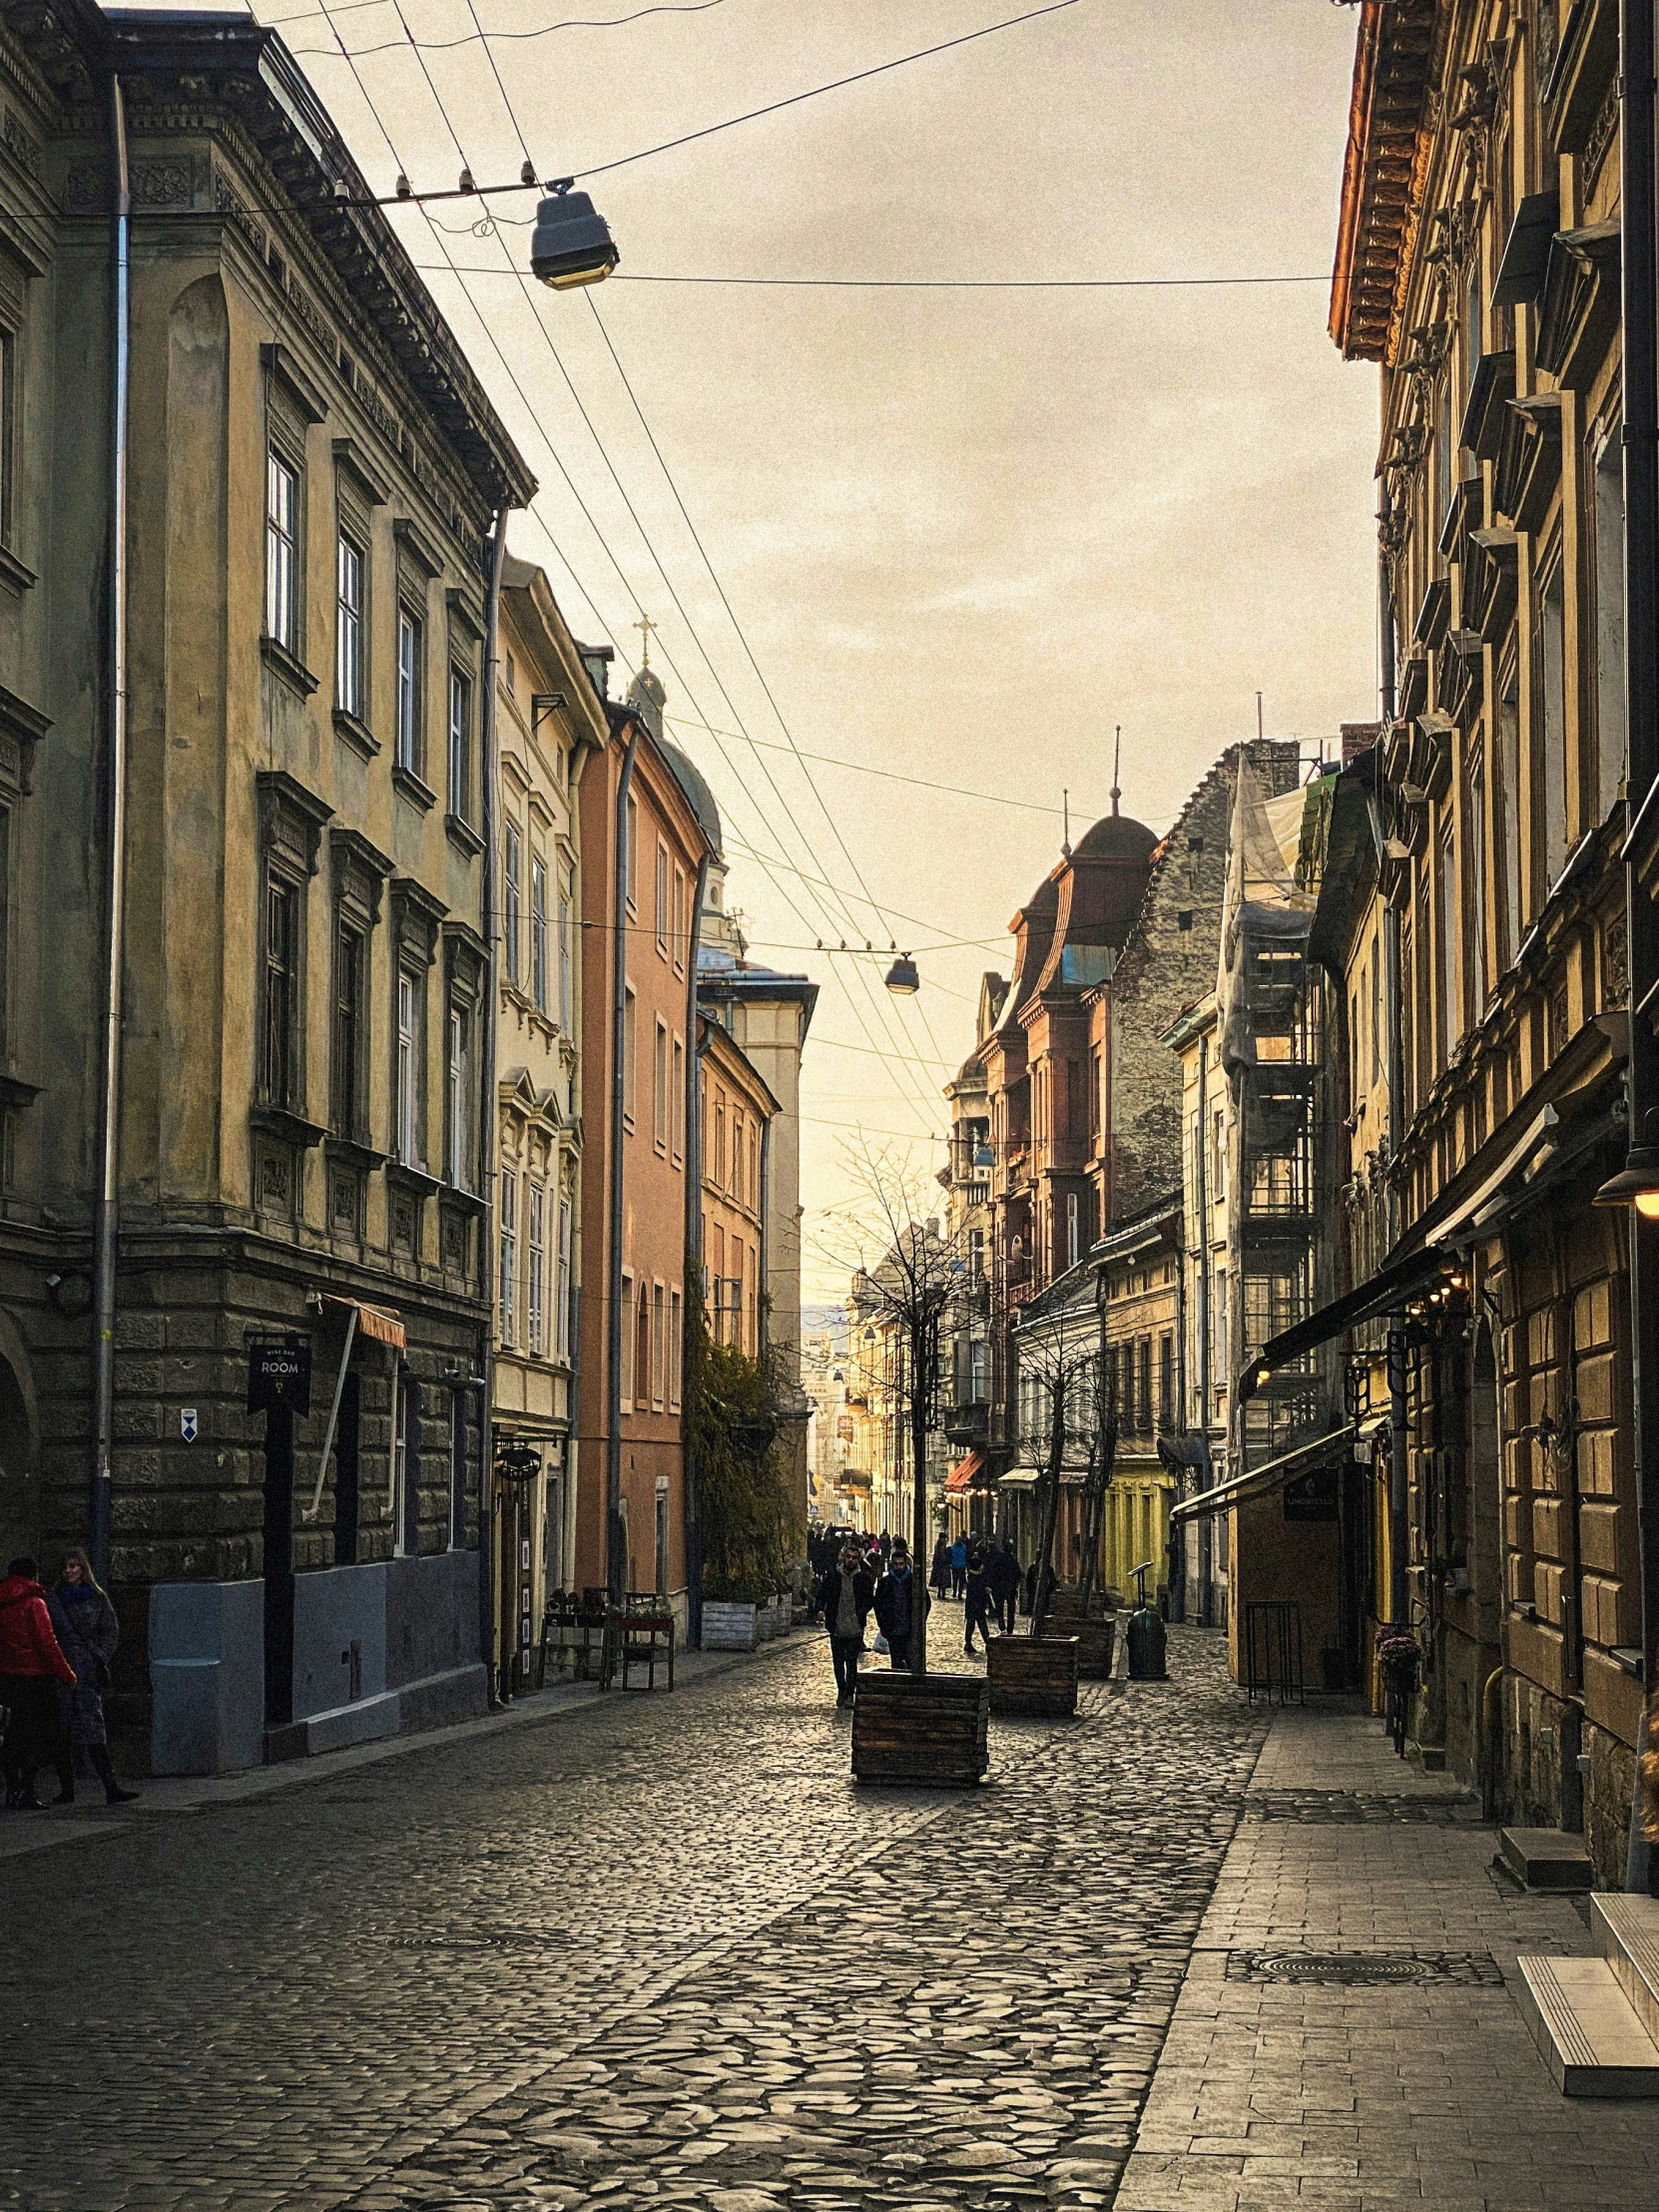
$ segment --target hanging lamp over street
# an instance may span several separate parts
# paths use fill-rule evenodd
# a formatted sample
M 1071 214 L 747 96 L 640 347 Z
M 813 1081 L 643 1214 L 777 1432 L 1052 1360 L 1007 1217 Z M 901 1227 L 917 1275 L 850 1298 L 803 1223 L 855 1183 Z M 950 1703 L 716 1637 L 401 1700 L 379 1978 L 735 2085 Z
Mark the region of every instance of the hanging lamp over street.
M 1646 1113 L 1642 1141 L 1629 1146 L 1625 1168 L 1608 1180 L 1596 1191 L 1593 1203 L 1597 1206 L 1632 1206 L 1645 1220 L 1659 1220 L 1659 1108 Z
M 912 995 L 919 992 L 921 978 L 910 954 L 900 954 L 894 960 L 885 977 L 885 987 L 896 995 Z
M 533 276 L 554 289 L 574 288 L 604 280 L 619 265 L 620 255 L 605 220 L 595 211 L 589 195 L 572 189 L 573 179 L 552 181 L 551 196 L 539 201 L 530 257 Z

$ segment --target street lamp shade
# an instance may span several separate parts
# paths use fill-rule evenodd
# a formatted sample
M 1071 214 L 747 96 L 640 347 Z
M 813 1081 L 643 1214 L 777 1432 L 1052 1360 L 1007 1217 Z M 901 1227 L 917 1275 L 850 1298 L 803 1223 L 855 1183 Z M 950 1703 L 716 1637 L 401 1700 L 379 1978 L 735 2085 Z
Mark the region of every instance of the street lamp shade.
M 571 189 L 569 179 L 554 184 L 551 197 L 539 201 L 530 257 L 534 277 L 556 289 L 573 288 L 603 280 L 619 265 L 620 255 L 605 220 L 596 212 L 588 195 Z
M 1608 1207 L 1632 1205 L 1644 1219 L 1659 1220 L 1659 1144 L 1643 1144 L 1630 1147 L 1625 1168 L 1607 1181 L 1596 1191 L 1593 1204 Z
M 918 992 L 920 987 L 920 976 L 911 955 L 903 954 L 895 958 L 885 977 L 886 988 L 896 995 L 912 995 Z

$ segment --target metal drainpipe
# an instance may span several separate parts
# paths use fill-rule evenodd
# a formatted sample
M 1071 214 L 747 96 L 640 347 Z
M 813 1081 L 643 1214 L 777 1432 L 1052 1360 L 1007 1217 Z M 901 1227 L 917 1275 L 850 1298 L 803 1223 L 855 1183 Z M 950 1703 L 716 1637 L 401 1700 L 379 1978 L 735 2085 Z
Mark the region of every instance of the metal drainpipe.
M 480 1233 L 487 1315 L 481 1331 L 478 1395 L 479 1453 L 479 1617 L 480 1651 L 487 1670 L 491 1706 L 499 1701 L 494 1645 L 494 1529 L 493 1464 L 494 1296 L 497 1275 L 494 1173 L 496 1115 L 495 1050 L 497 994 L 496 886 L 499 793 L 496 699 L 501 583 L 506 548 L 504 508 L 494 516 L 486 591 L 484 678 L 480 718 L 483 871 L 480 916 L 486 952 L 479 1041 L 479 1182 L 485 1208 Z
M 1655 625 L 1659 618 L 1659 366 L 1656 362 L 1654 32 L 1652 0 L 1622 0 L 1619 10 L 1623 347 L 1627 817 L 1632 823 L 1643 812 L 1659 775 L 1659 673 L 1655 659 Z M 1630 1210 L 1633 1454 L 1637 1477 L 1645 1689 L 1650 1698 L 1659 1679 L 1659 1362 L 1652 1343 L 1659 1328 L 1659 1227 Z M 1632 1143 L 1649 1141 L 1651 1117 L 1659 1110 L 1659 1040 L 1636 1010 L 1659 977 L 1659 908 L 1647 893 L 1627 846 L 1626 891 L 1630 1024 L 1627 1082 Z M 1647 1890 L 1650 1849 L 1639 1828 L 1640 1787 L 1633 1794 L 1626 1875 L 1627 1889 Z
M 699 1036 L 698 969 L 702 914 L 709 872 L 709 857 L 706 853 L 699 864 L 688 946 L 685 1158 L 684 1285 L 682 1295 L 682 1386 L 681 1423 L 688 1606 L 688 1638 L 691 1648 L 701 1649 L 702 1573 L 702 1535 L 695 1447 L 685 1425 L 684 1382 L 691 1366 L 685 1355 L 693 1340 L 694 1284 L 700 1308 L 702 1239 L 700 1071 L 705 1050 Z
M 1211 1227 L 1207 1169 L 1208 1123 L 1208 1036 L 1200 1038 L 1198 1127 L 1196 1151 L 1198 1234 L 1198 1352 L 1201 1443 L 1204 1455 L 1205 1488 L 1211 1486 L 1210 1434 L 1213 1416 L 1210 1276 Z M 1214 1517 L 1207 1514 L 1199 1522 L 1200 1626 L 1214 1627 Z
M 116 1278 L 119 1235 L 119 1177 L 127 785 L 127 517 L 131 327 L 131 197 L 124 99 L 119 76 L 111 76 L 111 111 L 116 180 L 112 266 L 111 337 L 112 341 L 110 563 L 107 640 L 108 790 L 101 1168 L 94 1243 L 94 1431 L 89 1507 L 89 1548 L 98 1578 L 108 1580 L 111 1538 Z
M 612 919 L 613 963 L 608 1250 L 607 1269 L 607 1484 L 606 1563 L 608 1597 L 618 1607 L 624 1594 L 625 1564 L 622 1548 L 621 1433 L 622 1406 L 621 1372 L 624 1318 L 622 1310 L 624 1203 L 625 1077 L 629 853 L 628 805 L 640 731 L 639 721 L 632 720 L 615 801 L 615 876 Z
M 1387 1601 L 1389 1621 L 1403 1625 L 1409 1621 L 1408 1412 L 1403 1345 L 1404 1314 L 1402 1309 L 1389 1316 L 1386 1367 L 1389 1401 L 1389 1583 Z M 1388 1251 L 1397 1243 L 1399 1199 L 1397 1179 L 1392 1170 L 1402 1145 L 1404 1084 L 1399 1009 L 1401 980 L 1399 911 L 1391 898 L 1384 897 L 1382 915 L 1387 1113 L 1388 1118 L 1386 1204 Z M 1376 792 L 1368 794 L 1367 807 L 1381 884 L 1383 861 L 1384 828 Z M 1391 619 L 1384 604 L 1384 635 L 1391 635 Z

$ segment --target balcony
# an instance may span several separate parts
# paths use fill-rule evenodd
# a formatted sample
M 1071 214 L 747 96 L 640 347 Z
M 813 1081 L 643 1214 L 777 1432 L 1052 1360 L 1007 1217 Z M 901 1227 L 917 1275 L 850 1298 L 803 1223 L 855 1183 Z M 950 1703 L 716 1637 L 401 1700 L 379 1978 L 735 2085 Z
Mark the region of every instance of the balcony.
M 946 1408 L 942 1422 L 947 1443 L 959 1450 L 982 1448 L 987 1441 L 989 1408 L 986 1399 L 960 1401 Z

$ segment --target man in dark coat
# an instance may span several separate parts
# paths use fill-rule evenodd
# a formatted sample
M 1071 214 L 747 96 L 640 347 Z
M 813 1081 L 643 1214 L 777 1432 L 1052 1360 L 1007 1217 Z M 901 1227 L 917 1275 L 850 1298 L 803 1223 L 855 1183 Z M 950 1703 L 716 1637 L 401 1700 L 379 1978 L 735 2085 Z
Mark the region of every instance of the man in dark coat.
M 894 1540 L 886 1573 L 875 1586 L 874 1609 L 879 1629 L 888 1642 L 892 1669 L 901 1670 L 909 1666 L 915 1606 L 919 1598 L 923 1619 L 930 1609 L 931 1600 L 914 1575 L 908 1549 L 902 1539 Z
M 999 1630 L 1005 1634 L 1013 1634 L 1015 1627 L 1016 1602 L 1021 1578 L 1019 1562 L 1011 1540 L 1003 1538 L 994 1546 L 988 1566 L 988 1577 L 994 1608 L 994 1616 Z
M 976 1627 L 983 1642 L 988 1646 L 991 1597 L 988 1575 L 988 1561 L 983 1547 L 976 1543 L 970 1550 L 966 1568 L 965 1591 L 964 1653 L 973 1656 L 975 1649 L 973 1640 Z
M 831 1649 L 838 1705 L 853 1703 L 859 1656 L 862 1650 L 865 1626 L 874 1598 L 874 1580 L 864 1566 L 857 1546 L 849 1542 L 842 1548 L 837 1569 L 825 1576 L 817 1595 Z

